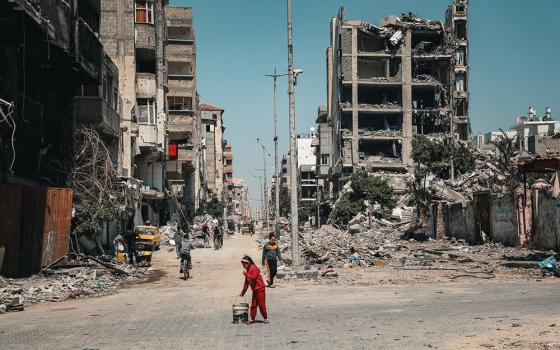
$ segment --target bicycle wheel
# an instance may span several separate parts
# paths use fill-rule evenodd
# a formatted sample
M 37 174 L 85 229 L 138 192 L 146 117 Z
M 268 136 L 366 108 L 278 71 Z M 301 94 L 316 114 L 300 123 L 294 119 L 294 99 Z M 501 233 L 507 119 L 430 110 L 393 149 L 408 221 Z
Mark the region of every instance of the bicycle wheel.
M 186 258 L 183 262 L 183 276 L 186 281 L 189 277 L 189 268 L 187 259 Z

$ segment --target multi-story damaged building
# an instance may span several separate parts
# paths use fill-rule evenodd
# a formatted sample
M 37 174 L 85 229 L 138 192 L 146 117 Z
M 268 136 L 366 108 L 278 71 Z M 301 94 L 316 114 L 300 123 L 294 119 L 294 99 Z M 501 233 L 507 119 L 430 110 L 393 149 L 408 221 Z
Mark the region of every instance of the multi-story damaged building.
M 224 140 L 225 145 L 223 153 L 224 175 L 223 179 L 224 185 L 224 200 L 228 206 L 231 202 L 232 203 L 234 195 L 233 189 L 233 160 L 232 145 L 228 144 L 226 140 Z
M 167 33 L 166 50 L 165 55 L 167 70 L 167 90 L 168 121 L 167 128 L 169 143 L 167 169 L 167 181 L 171 194 L 180 199 L 176 202 L 181 204 L 187 217 L 192 217 L 199 206 L 200 199 L 199 197 L 201 181 L 199 174 L 199 157 L 202 145 L 200 131 L 200 117 L 198 107 L 196 84 L 196 43 L 191 8 L 165 6 L 165 12 Z
M 328 125 L 332 127 L 332 154 L 329 175 L 336 188 L 340 179 L 360 168 L 373 172 L 380 171 L 405 174 L 413 170 L 413 162 L 411 158 L 412 140 L 415 135 L 424 135 L 442 138 L 449 141 L 469 139 L 470 131 L 468 108 L 468 51 L 467 22 L 468 0 L 457 0 L 447 9 L 445 22 L 422 19 L 410 13 L 398 17 L 390 16 L 382 20 L 380 27 L 361 21 L 345 20 L 344 9 L 331 22 L 331 45 L 327 50 L 328 95 L 327 116 Z
M 208 104 L 200 103 L 201 127 L 202 157 L 203 159 L 202 164 L 204 168 L 202 170 L 205 181 L 204 191 L 206 200 L 210 200 L 214 195 L 221 202 L 224 198 L 224 167 L 228 165 L 230 166 L 233 159 L 231 152 L 224 158 L 224 150 L 225 144 L 223 136 L 225 129 L 222 117 L 225 109 Z

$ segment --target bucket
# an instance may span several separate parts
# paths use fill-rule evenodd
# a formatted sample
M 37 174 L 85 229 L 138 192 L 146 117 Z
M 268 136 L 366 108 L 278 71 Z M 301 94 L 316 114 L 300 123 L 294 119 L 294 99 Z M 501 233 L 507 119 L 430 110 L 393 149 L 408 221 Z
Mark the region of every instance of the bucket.
M 237 303 L 237 301 L 232 305 L 233 317 L 233 323 L 236 324 L 240 322 L 247 322 L 248 320 L 249 304 L 246 302 Z

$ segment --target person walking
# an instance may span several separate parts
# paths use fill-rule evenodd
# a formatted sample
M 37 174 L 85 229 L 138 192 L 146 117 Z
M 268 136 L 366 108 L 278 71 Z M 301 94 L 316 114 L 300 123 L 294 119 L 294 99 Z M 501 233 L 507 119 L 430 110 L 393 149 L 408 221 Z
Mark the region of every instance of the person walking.
M 215 250 L 219 250 L 221 248 L 223 240 L 223 233 L 221 228 L 220 225 L 215 225 L 213 235 L 214 235 L 213 239 L 214 247 Z
M 209 227 L 207 223 L 204 223 L 203 227 L 202 228 L 204 243 L 205 248 L 209 248 L 209 235 L 210 237 Z
M 250 311 L 250 320 L 248 320 L 247 324 L 251 324 L 255 323 L 256 316 L 258 307 L 265 323 L 269 323 L 266 307 L 265 286 L 260 271 L 253 261 L 252 258 L 246 255 L 242 258 L 241 262 L 244 269 L 243 273 L 245 277 L 245 281 L 244 286 L 240 295 L 243 298 L 249 286 L 252 288 L 252 301 Z
M 129 260 L 129 264 L 133 264 L 133 257 L 136 262 L 137 262 L 138 256 L 136 249 L 136 243 L 138 238 L 138 234 L 129 229 L 130 230 L 127 230 L 124 237 L 127 248 L 127 253 Z
M 262 256 L 262 265 L 267 268 L 267 286 L 274 289 L 274 278 L 277 274 L 277 270 L 278 262 L 281 261 L 281 255 L 279 246 L 277 243 L 275 234 L 271 233 L 269 236 L 269 242 L 265 243 L 263 247 Z

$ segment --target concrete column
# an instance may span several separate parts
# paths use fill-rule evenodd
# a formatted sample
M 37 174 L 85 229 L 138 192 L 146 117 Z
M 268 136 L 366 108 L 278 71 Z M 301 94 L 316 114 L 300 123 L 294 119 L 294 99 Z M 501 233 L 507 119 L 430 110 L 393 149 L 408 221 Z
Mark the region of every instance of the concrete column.
M 407 167 L 412 168 L 413 164 L 411 157 L 412 147 L 412 86 L 412 49 L 411 45 L 412 39 L 412 31 L 407 31 L 405 35 L 404 43 L 402 46 L 402 92 L 403 114 L 402 135 L 403 133 L 402 156 L 403 162 Z
M 358 109 L 359 105 L 358 98 L 358 56 L 357 58 L 358 50 L 358 45 L 357 41 L 358 35 L 356 27 L 353 27 L 352 30 L 352 126 L 353 130 L 352 145 L 352 163 L 354 166 L 359 162 L 358 151 L 359 140 L 358 139 Z

